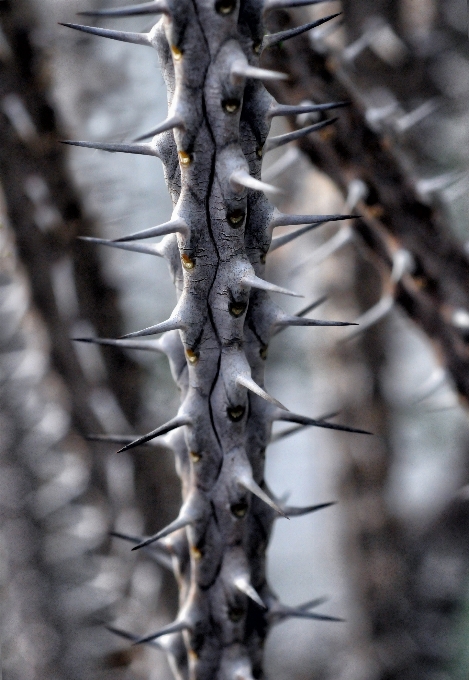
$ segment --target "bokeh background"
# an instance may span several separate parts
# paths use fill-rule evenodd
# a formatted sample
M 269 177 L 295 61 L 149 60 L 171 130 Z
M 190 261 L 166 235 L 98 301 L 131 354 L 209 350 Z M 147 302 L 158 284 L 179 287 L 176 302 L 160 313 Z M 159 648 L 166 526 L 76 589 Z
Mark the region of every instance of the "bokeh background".
M 301 51 L 305 75 L 327 66 L 327 77 L 301 100 L 327 101 L 340 86 L 352 103 L 353 115 L 399 171 L 394 187 L 411 194 L 446 249 L 434 254 L 430 298 L 455 342 L 444 344 L 440 326 L 433 333 L 403 301 L 399 286 L 409 277 L 425 293 L 418 238 L 385 234 L 392 256 L 389 265 L 354 221 L 326 225 L 273 252 L 268 261 L 268 279 L 302 292 L 307 302 L 327 295 L 315 316 L 360 322 L 358 329 L 292 328 L 278 335 L 270 346 L 266 388 L 292 410 L 312 416 L 340 410 L 340 421 L 373 430 L 373 438 L 308 428 L 274 442 L 268 450 L 266 479 L 272 491 L 297 506 L 338 500 L 335 506 L 303 518 L 277 522 L 268 556 L 269 580 L 284 602 L 293 605 L 327 595 L 322 612 L 345 618 L 345 622 L 287 621 L 274 628 L 266 645 L 266 672 L 271 680 L 463 680 L 469 678 L 469 432 L 467 412 L 469 289 L 453 272 L 456 261 L 468 274 L 469 50 L 466 3 L 462 0 L 346 0 L 272 15 L 272 26 L 283 27 L 342 10 L 336 22 L 283 45 L 266 58 L 277 68 Z M 177 594 L 172 575 L 153 552 L 131 554 L 128 543 L 109 536 L 111 530 L 136 535 L 155 532 L 177 516 L 181 493 L 170 453 L 159 447 L 115 456 L 116 445 L 89 441 L 87 435 L 144 433 L 173 416 L 179 401 L 164 357 L 70 341 L 79 337 L 115 337 L 168 317 L 176 299 L 164 260 L 95 246 L 76 239 L 81 235 L 115 238 L 168 220 L 172 210 L 160 163 L 151 158 L 64 147 L 57 140 L 129 141 L 166 117 L 166 94 L 154 51 L 78 33 L 57 25 L 75 20 L 76 11 L 119 4 L 108 0 L 0 0 L 0 571 L 3 678 L 11 680 L 171 680 L 165 656 L 156 649 L 134 648 L 105 629 L 106 623 L 141 635 L 173 620 Z M 362 157 L 313 164 L 304 147 L 289 145 L 266 156 L 264 177 L 285 191 L 278 205 L 285 213 L 329 213 L 374 208 L 370 223 L 386 214 L 387 202 L 368 200 L 371 191 Z M 133 30 L 149 30 L 148 17 L 95 23 Z M 273 135 L 314 120 L 275 121 Z M 302 304 L 289 299 L 278 301 L 294 314 Z M 326 132 L 318 143 L 334 143 L 334 132 Z M 289 94 L 296 95 L 303 73 L 298 74 Z M 454 346 L 460 361 L 451 361 Z

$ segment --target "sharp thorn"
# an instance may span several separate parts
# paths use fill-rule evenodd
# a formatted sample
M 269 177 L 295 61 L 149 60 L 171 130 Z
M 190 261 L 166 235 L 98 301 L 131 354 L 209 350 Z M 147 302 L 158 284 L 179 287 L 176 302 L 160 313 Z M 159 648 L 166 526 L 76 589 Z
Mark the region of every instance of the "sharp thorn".
M 288 519 L 287 515 L 283 511 L 261 488 L 252 478 L 251 476 L 245 475 L 237 479 L 238 483 L 263 501 L 273 509 L 280 515 Z
M 136 544 L 139 544 L 144 541 L 143 537 L 130 535 L 120 532 L 114 531 L 110 531 L 109 534 L 110 536 Z M 171 552 L 168 548 L 164 543 L 160 543 L 153 547 L 151 553 L 158 552 L 168 557 L 171 557 Z
M 173 572 L 173 566 L 171 556 L 164 544 L 158 544 L 144 549 L 146 553 L 149 556 L 160 565 L 172 572 Z M 110 532 L 109 536 L 124 540 L 134 544 L 140 544 L 144 539 L 141 537 L 132 536 L 118 532 Z
M 137 640 L 138 638 L 139 637 L 134 634 L 130 633 L 120 629 L 114 628 L 115 627 L 109 625 L 105 625 L 106 630 L 123 638 L 129 640 L 133 642 Z
M 105 625 L 105 628 L 110 632 L 120 637 L 128 640 L 135 643 L 139 640 L 139 636 L 136 635 L 109 625 Z M 162 649 L 159 643 L 155 641 L 156 642 L 148 642 L 157 649 Z
M 120 453 L 129 450 L 147 442 L 157 437 L 167 433 L 182 426 L 189 425 L 191 424 L 189 417 L 179 415 L 147 434 L 127 444 L 116 453 Z
M 177 318 L 172 318 L 160 323 L 135 332 L 124 335 L 121 339 L 125 339 L 137 337 L 141 337 L 158 334 L 169 331 L 182 329 L 185 327 L 181 320 Z
M 294 413 L 282 411 L 279 410 L 276 419 L 283 421 L 292 422 L 304 425 L 308 425 L 341 431 L 362 434 L 371 435 L 374 433 L 360 429 L 330 423 L 324 420 L 314 419 Z
M 141 33 L 125 32 L 76 24 L 70 23 L 63 23 L 59 22 L 60 25 L 97 36 L 104 37 L 128 43 L 147 45 L 151 45 L 149 36 L 145 33 Z
M 302 317 L 304 316 L 311 311 L 312 311 L 321 305 L 327 300 L 327 296 L 322 296 L 301 310 L 295 315 L 298 317 Z
M 268 194 L 282 194 L 283 192 L 279 189 L 271 185 L 265 183 L 253 177 L 245 170 L 239 170 L 232 173 L 230 179 L 230 183 L 258 191 L 262 191 Z
M 253 379 L 247 376 L 241 375 L 236 378 L 236 383 L 241 386 L 243 386 L 247 389 L 251 391 L 255 394 L 276 406 L 284 410 L 289 410 L 277 400 L 267 393 L 267 392 L 257 385 Z
M 269 225 L 271 229 L 282 226 L 293 226 L 305 224 L 320 223 L 352 219 L 360 217 L 359 215 L 290 215 L 281 213 L 276 210 Z
M 124 349 L 133 349 L 150 351 L 160 353 L 165 353 L 159 344 L 160 340 L 137 341 L 118 339 L 96 338 L 74 338 L 73 341 L 100 345 L 105 346 L 112 346 Z
M 149 132 L 142 135 L 136 138 L 133 142 L 139 142 L 143 140 L 148 138 L 153 137 L 164 132 L 177 127 L 183 127 L 184 125 L 183 121 L 178 115 L 169 117 L 158 126 Z
M 287 429 L 272 436 L 270 442 L 272 444 L 277 442 L 302 430 L 309 426 L 304 424 L 300 424 L 293 427 Z M 335 412 L 329 413 L 319 417 L 317 420 L 328 420 L 331 418 L 335 417 L 340 413 L 337 411 Z
M 190 628 L 189 624 L 185 622 L 181 621 L 167 625 L 159 631 L 153 634 L 138 639 L 133 643 L 136 645 L 152 642 L 156 639 L 166 635 L 181 632 Z
M 234 579 L 234 584 L 237 589 L 243 593 L 257 604 L 263 609 L 267 609 L 266 605 L 262 600 L 257 592 L 250 583 L 246 576 L 240 576 Z
M 119 243 L 145 239 L 147 238 L 161 236 L 176 233 L 181 233 L 188 237 L 189 233 L 189 228 L 185 220 L 179 217 L 178 217 L 163 224 L 143 230 L 121 238 L 114 240 L 114 243 Z
M 189 525 L 194 522 L 194 518 L 193 518 L 183 516 L 178 518 L 172 522 L 166 527 L 155 534 L 136 545 L 132 549 L 132 551 L 138 550 L 146 547 L 176 531 Z
M 327 602 L 329 598 L 324 596 L 322 597 L 313 599 L 306 602 L 296 607 L 293 608 L 300 611 L 306 611 L 321 605 Z
M 273 238 L 269 250 L 269 254 L 297 238 L 308 232 L 325 224 L 325 222 L 317 222 L 305 226 L 291 232 L 278 237 Z
M 67 145 L 93 149 L 106 151 L 112 153 L 119 153 L 117 152 L 141 155 L 147 155 L 155 157 L 159 157 L 154 147 L 150 144 L 136 144 L 114 143 L 103 143 L 83 141 L 61 140 L 61 143 Z
M 311 612 L 304 611 L 300 609 L 288 608 L 288 610 L 286 609 L 283 618 L 289 617 L 309 619 L 321 621 L 338 622 L 345 622 L 345 619 L 338 617 L 330 616 L 326 615 L 318 614 Z
M 304 297 L 302 295 L 268 282 L 252 274 L 252 275 L 244 275 L 241 281 L 242 285 L 257 289 L 275 293 L 279 293 L 295 297 Z
M 283 505 L 283 509 L 289 517 L 297 517 L 316 512 L 334 505 L 338 502 L 335 501 L 331 502 L 304 507 L 284 506 Z
M 108 534 L 112 537 L 118 538 L 129 542 L 137 544 L 141 542 L 143 539 L 142 537 L 134 536 L 115 531 L 108 532 L 110 533 Z
M 290 29 L 273 34 L 264 36 L 262 45 L 263 49 L 272 47 L 277 44 L 292 38 L 317 27 L 339 16 L 342 13 L 337 13 L 321 19 Z
M 287 429 L 281 432 L 277 433 L 271 437 L 270 444 L 273 444 L 302 430 L 307 426 L 304 425 L 297 425 Z
M 269 609 L 268 616 L 271 620 L 276 618 L 278 622 L 289 616 L 291 611 L 306 612 L 323 604 L 328 601 L 328 597 L 322 597 L 320 598 L 316 598 L 296 607 L 284 605 L 279 602 L 275 602 Z
M 321 614 L 317 614 L 307 610 L 317 607 L 324 603 L 328 599 L 323 597 L 324 598 L 318 598 L 298 607 L 291 607 L 277 603 L 270 609 L 268 614 L 269 618 L 275 622 L 279 622 L 288 618 L 300 618 L 324 621 L 339 622 L 344 622 L 344 619 L 336 617 Z
M 285 314 L 280 317 L 276 323 L 277 327 L 299 326 L 306 327 L 335 327 L 356 326 L 357 324 L 353 322 L 331 321 L 327 321 L 295 316 L 290 316 Z
M 137 5 L 115 8 L 96 10 L 90 10 L 77 13 L 80 16 L 99 17 L 103 16 L 112 17 L 124 17 L 149 14 L 161 14 L 159 13 L 169 14 L 169 9 L 167 3 L 163 0 L 153 0 L 153 1 Z
M 330 126 L 336 122 L 339 118 L 332 118 L 300 129 L 295 131 L 274 137 L 268 138 L 264 146 L 264 154 L 286 144 L 301 138 L 313 132 L 315 132 Z
M 293 116 L 310 113 L 327 111 L 352 105 L 352 101 L 343 101 L 341 102 L 334 102 L 322 104 L 302 104 L 295 106 L 277 104 L 272 107 L 267 114 L 268 119 L 278 116 Z
M 163 253 L 161 251 L 160 244 L 152 244 L 138 245 L 123 243 L 111 240 L 92 237 L 78 237 L 80 240 L 98 244 L 128 251 L 146 254 L 150 254 L 156 256 L 163 257 Z
M 134 435 L 110 435 L 92 434 L 88 434 L 84 436 L 86 440 L 89 441 L 108 443 L 117 444 L 126 444 L 130 443 L 134 441 Z M 146 444 L 144 445 L 150 446 Z

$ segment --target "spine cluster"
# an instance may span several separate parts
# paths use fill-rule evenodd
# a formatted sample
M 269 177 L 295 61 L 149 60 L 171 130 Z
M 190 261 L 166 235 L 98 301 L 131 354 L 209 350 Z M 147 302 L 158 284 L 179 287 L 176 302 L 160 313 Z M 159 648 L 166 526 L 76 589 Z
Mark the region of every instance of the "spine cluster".
M 243 680 L 262 677 L 262 648 L 269 626 L 286 617 L 327 618 L 311 611 L 317 601 L 295 609 L 281 605 L 265 579 L 265 553 L 275 518 L 303 514 L 324 507 L 287 508 L 274 498 L 264 482 L 265 453 L 274 420 L 352 431 L 346 427 L 292 413 L 264 390 L 264 369 L 270 337 L 288 325 L 347 325 L 285 314 L 269 297 L 269 291 L 295 295 L 264 280 L 265 263 L 268 252 L 321 223 L 350 216 L 283 215 L 271 205 L 265 194 L 276 190 L 261 181 L 262 157 L 267 151 L 294 139 L 298 132 L 267 140 L 272 116 L 306 111 L 331 109 L 343 103 L 298 107 L 279 106 L 264 88 L 263 80 L 286 77 L 258 66 L 262 50 L 301 31 L 265 36 L 263 14 L 275 5 L 261 0 L 156 0 L 147 4 L 87 14 L 118 16 L 162 13 L 162 17 L 149 33 L 139 34 L 68 24 L 74 28 L 111 38 L 154 47 L 158 52 L 168 92 L 168 118 L 147 136 L 153 140 L 131 144 L 68 143 L 107 150 L 152 155 L 161 159 L 174 208 L 170 222 L 112 242 L 93 239 L 104 244 L 167 258 L 179 301 L 169 319 L 119 340 L 95 340 L 100 343 L 155 350 L 167 354 L 181 397 L 180 409 L 171 421 L 134 441 L 124 441 L 123 451 L 161 437 L 173 451 L 182 485 L 183 504 L 178 517 L 166 528 L 140 542 L 133 549 L 151 545 L 171 558 L 181 597 L 176 622 L 143 638 L 121 633 L 139 643 L 159 644 L 168 653 L 176 679 Z M 273 228 L 283 225 L 305 225 L 284 237 L 272 239 Z M 300 132 L 307 134 L 332 122 L 325 117 L 321 122 Z M 142 239 L 164 235 L 158 244 L 141 244 Z M 140 338 L 163 333 L 159 340 Z M 298 0 L 288 5 L 309 4 Z

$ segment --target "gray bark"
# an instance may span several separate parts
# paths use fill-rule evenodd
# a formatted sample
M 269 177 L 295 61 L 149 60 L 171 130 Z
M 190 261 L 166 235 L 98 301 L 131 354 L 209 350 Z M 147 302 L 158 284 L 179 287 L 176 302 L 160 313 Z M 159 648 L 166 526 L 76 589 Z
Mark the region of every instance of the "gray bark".
M 180 609 L 175 623 L 136 641 L 161 645 L 169 654 L 176 678 L 232 680 L 263 677 L 262 648 L 270 625 L 291 616 L 316 617 L 313 612 L 282 607 L 265 579 L 265 551 L 275 518 L 284 512 L 270 496 L 264 481 L 264 460 L 273 421 L 281 419 L 333 428 L 332 424 L 286 413 L 283 406 L 264 391 L 264 368 L 269 340 L 281 326 L 299 324 L 296 318 L 287 316 L 270 300 L 266 291 L 287 292 L 263 281 L 266 258 L 275 224 L 304 224 L 314 221 L 314 217 L 283 219 L 262 193 L 273 189 L 260 182 L 263 149 L 269 130 L 273 100 L 259 81 L 280 76 L 258 69 L 264 34 L 262 19 L 263 3 L 256 0 L 242 3 L 187 0 L 154 5 L 165 15 L 146 35 L 72 26 L 80 30 L 157 49 L 167 87 L 169 128 L 140 146 L 71 142 L 102 149 L 159 156 L 162 161 L 174 208 L 171 223 L 159 232 L 167 234 L 157 252 L 167 259 L 178 294 L 178 303 L 167 321 L 129 335 L 135 337 L 165 333 L 161 347 L 167 354 L 183 401 L 174 419 L 123 448 L 127 450 L 163 435 L 165 444 L 173 449 L 182 483 L 183 505 L 176 521 L 134 547 L 158 544 L 171 555 L 180 589 Z M 128 242 L 152 235 L 147 233 L 128 236 Z

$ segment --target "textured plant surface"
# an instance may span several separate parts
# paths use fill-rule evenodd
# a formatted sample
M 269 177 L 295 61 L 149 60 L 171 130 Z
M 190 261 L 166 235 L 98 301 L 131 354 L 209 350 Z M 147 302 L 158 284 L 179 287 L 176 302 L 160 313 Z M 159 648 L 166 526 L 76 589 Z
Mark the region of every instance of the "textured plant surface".
M 111 242 L 93 239 L 106 245 L 164 257 L 168 262 L 179 300 L 169 319 L 119 340 L 95 339 L 97 343 L 162 352 L 168 356 L 181 396 L 180 410 L 171 421 L 134 441 L 123 440 L 125 450 L 157 440 L 173 450 L 182 485 L 183 505 L 176 520 L 153 536 L 135 542 L 134 550 L 152 545 L 165 558 L 171 558 L 180 593 L 180 611 L 174 623 L 142 638 L 123 631 L 114 631 L 136 642 L 158 645 L 167 651 L 176 678 L 246 679 L 262 677 L 262 647 L 270 626 L 290 616 L 334 620 L 310 610 L 322 602 L 318 599 L 296 609 L 281 605 L 265 580 L 265 552 L 275 518 L 304 514 L 325 506 L 293 508 L 274 498 L 264 482 L 264 459 L 274 420 L 358 432 L 329 422 L 326 416 L 316 419 L 292 413 L 264 390 L 264 370 L 270 338 L 286 326 L 347 325 L 341 322 L 323 322 L 304 317 L 314 304 L 296 316 L 287 315 L 270 299 L 268 292 L 296 295 L 263 279 L 267 253 L 312 228 L 345 216 L 283 215 L 264 196 L 276 189 L 260 181 L 263 153 L 333 123 L 327 118 L 300 131 L 267 139 L 272 116 L 338 108 L 341 104 L 295 107 L 278 105 L 263 87 L 262 80 L 285 78 L 282 74 L 259 68 L 261 51 L 327 20 L 321 20 L 291 31 L 265 36 L 263 17 L 271 8 L 312 4 L 316 2 L 240 0 L 160 0 L 126 9 L 95 11 L 91 15 L 121 16 L 163 14 L 163 18 L 146 35 L 67 24 L 73 28 L 119 40 L 156 48 L 168 90 L 168 119 L 148 135 L 153 141 L 128 144 L 69 143 L 108 151 L 145 154 L 161 158 L 174 207 L 171 222 Z M 286 236 L 271 239 L 275 226 L 306 225 Z M 165 236 L 159 244 L 136 243 L 154 236 Z M 164 333 L 159 340 L 139 338 Z

